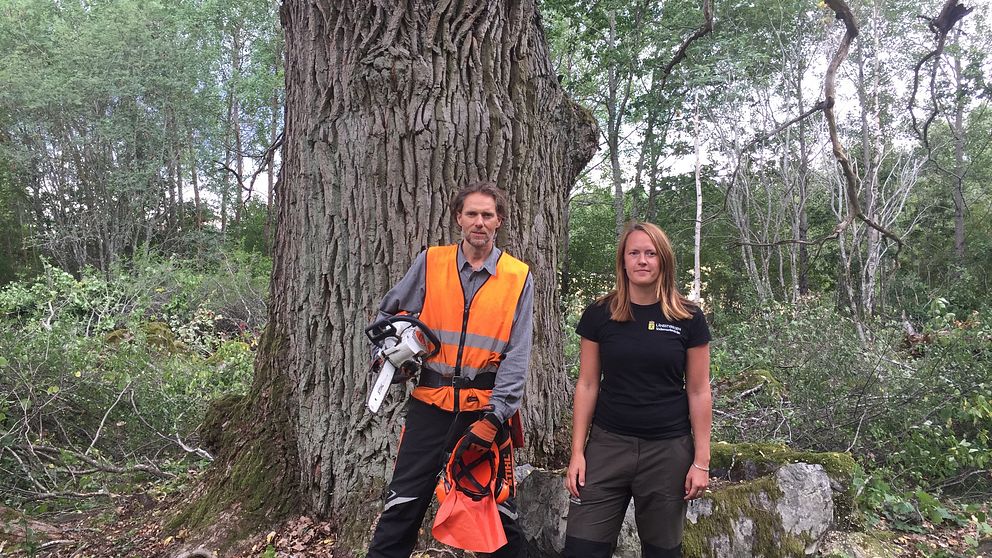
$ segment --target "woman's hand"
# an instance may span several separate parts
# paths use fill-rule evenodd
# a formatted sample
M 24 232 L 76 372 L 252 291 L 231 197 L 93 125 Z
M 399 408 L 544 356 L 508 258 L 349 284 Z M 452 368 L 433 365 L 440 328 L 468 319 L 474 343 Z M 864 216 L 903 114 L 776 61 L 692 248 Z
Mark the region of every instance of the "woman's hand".
M 702 496 L 709 484 L 709 473 L 694 466 L 690 466 L 689 470 L 686 476 L 685 485 L 685 495 L 684 500 L 688 501 L 696 499 Z
M 584 455 L 581 454 L 577 455 L 573 455 L 570 461 L 565 482 L 565 486 L 572 496 L 579 499 L 579 488 L 585 485 L 585 481 L 586 463 Z

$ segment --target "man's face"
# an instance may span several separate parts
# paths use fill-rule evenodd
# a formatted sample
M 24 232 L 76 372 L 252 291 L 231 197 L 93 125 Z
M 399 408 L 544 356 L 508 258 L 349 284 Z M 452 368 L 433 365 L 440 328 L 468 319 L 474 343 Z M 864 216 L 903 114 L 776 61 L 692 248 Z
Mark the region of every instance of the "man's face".
M 481 249 L 489 248 L 493 245 L 496 233 L 501 224 L 501 220 L 497 214 L 495 199 L 487 194 L 473 193 L 465 197 L 462 209 L 455 219 L 461 229 L 463 239 L 474 248 Z

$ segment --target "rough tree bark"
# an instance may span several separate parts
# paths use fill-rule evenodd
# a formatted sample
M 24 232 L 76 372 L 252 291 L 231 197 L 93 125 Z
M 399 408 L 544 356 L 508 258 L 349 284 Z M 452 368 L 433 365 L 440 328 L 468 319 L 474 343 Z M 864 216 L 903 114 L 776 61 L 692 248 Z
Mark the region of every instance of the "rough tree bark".
M 568 449 L 561 433 L 571 392 L 564 367 L 557 281 L 565 203 L 576 176 L 596 151 L 598 131 L 591 114 L 568 99 L 556 80 L 534 0 L 389 3 L 286 0 L 281 11 L 286 37 L 286 123 L 283 162 L 276 190 L 276 233 L 268 326 L 257 356 L 255 384 L 243 418 L 253 437 L 240 437 L 240 449 L 220 453 L 220 471 L 259 459 L 284 474 L 266 492 L 298 492 L 302 509 L 312 514 L 339 518 L 343 540 L 364 541 L 390 473 L 400 428 L 403 394 L 395 387 L 377 416 L 364 410 L 369 352 L 363 332 L 378 302 L 424 246 L 455 240 L 446 204 L 458 186 L 488 178 L 507 189 L 512 204 L 497 243 L 531 265 L 535 283 L 535 347 L 523 409 L 529 459 L 543 463 Z M 265 443 L 244 442 L 265 435 Z

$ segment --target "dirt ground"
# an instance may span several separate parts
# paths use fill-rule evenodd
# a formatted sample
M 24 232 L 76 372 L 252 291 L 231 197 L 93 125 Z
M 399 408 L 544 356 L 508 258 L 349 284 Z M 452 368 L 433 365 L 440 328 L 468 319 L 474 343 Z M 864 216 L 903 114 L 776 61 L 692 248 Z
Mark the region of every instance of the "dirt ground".
M 213 554 L 206 555 L 188 554 L 191 549 L 188 533 L 164 534 L 161 526 L 175 500 L 159 499 L 141 494 L 121 499 L 117 506 L 80 513 L 65 514 L 45 520 L 46 529 L 37 524 L 27 533 L 28 539 L 1 530 L 8 538 L 5 543 L 0 536 L 0 556 L 30 556 L 58 558 L 198 558 L 202 556 L 240 558 L 355 558 L 353 554 L 338 545 L 332 524 L 301 516 L 295 517 L 268 531 L 254 534 L 235 549 L 208 548 Z M 976 546 L 977 535 L 974 526 L 959 527 L 943 526 L 925 534 L 894 533 L 892 541 L 902 549 L 901 558 L 992 558 L 992 540 Z M 455 558 L 472 555 L 440 548 L 428 548 L 416 551 L 413 558 Z M 31 540 L 31 534 L 36 534 L 36 540 Z

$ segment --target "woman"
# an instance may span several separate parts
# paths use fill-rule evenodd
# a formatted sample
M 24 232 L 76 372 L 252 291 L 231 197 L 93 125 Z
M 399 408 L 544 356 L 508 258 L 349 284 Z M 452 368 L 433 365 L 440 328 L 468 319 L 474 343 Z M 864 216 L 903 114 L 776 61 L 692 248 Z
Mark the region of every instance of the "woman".
M 566 558 L 611 557 L 631 496 L 635 504 L 635 517 L 644 558 L 680 557 L 686 501 L 700 497 L 708 485 L 712 399 L 709 384 L 709 331 L 701 310 L 682 296 L 677 289 L 674 252 L 664 231 L 651 223 L 634 223 L 623 233 L 616 253 L 616 290 L 587 307 L 576 329 L 581 338 L 579 377 L 574 396 L 572 452 L 565 485 L 571 494 L 564 554 Z

